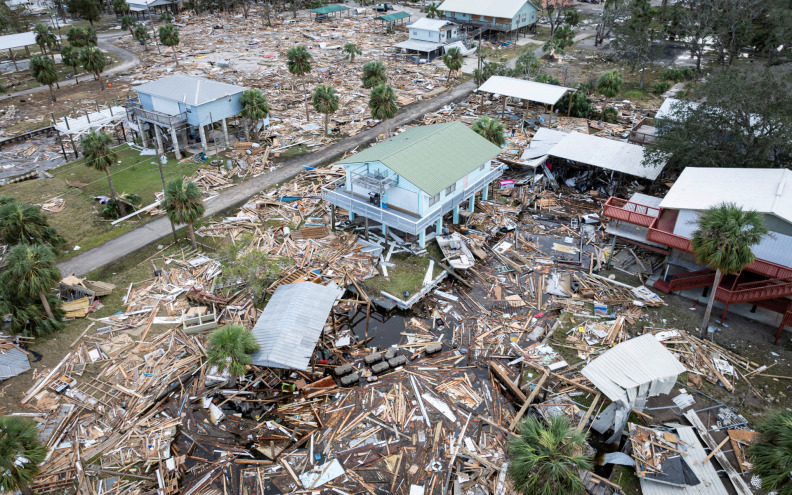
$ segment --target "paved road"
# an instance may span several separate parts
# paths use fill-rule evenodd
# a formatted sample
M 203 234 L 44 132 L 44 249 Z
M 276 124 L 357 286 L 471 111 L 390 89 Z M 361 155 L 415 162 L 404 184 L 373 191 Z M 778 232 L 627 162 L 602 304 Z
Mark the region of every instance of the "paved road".
M 209 216 L 243 203 L 259 192 L 271 186 L 289 180 L 304 170 L 303 165 L 315 167 L 327 164 L 354 148 L 369 142 L 385 131 L 384 124 L 380 124 L 353 137 L 345 139 L 325 149 L 306 155 L 297 157 L 271 173 L 266 173 L 224 191 L 207 204 L 205 216 Z M 58 265 L 64 275 L 75 272 L 79 277 L 134 252 L 149 244 L 171 235 L 171 228 L 167 218 L 163 217 L 148 223 Z M 439 109 L 451 102 L 462 99 L 475 89 L 474 81 L 469 81 L 431 99 L 405 107 L 390 123 L 391 129 L 410 122 Z
M 118 56 L 121 60 L 119 64 L 102 73 L 102 76 L 106 78 L 115 74 L 126 71 L 134 67 L 139 63 L 139 59 L 131 52 L 125 49 L 112 44 L 113 39 L 127 33 L 125 30 L 123 33 L 104 33 L 97 36 L 98 45 L 101 49 L 114 54 Z M 0 97 L 0 101 L 42 91 L 49 90 L 48 86 L 44 85 L 25 90 L 7 94 Z M 91 79 L 90 74 L 82 73 L 75 79 L 71 79 L 63 81 L 59 81 L 59 86 L 63 87 L 76 84 L 78 80 L 87 81 Z

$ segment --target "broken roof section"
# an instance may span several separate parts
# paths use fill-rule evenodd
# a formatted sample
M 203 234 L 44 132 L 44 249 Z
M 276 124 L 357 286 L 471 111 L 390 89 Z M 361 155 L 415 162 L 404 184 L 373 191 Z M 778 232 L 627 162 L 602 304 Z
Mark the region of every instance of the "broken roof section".
M 785 169 L 706 168 L 686 167 L 660 204 L 660 208 L 669 209 L 684 209 L 702 211 L 724 202 L 734 202 L 742 208 L 776 216 L 792 224 L 792 171 Z
M 577 90 L 557 85 L 548 84 L 502 76 L 493 76 L 479 87 L 479 91 L 506 96 L 548 105 L 554 105 L 568 92 L 573 92 Z
M 388 22 L 392 22 L 397 21 L 403 19 L 412 17 L 412 15 L 407 12 L 402 11 L 394 13 L 388 14 L 376 17 L 375 20 L 378 20 Z
M 501 148 L 488 141 L 460 122 L 454 121 L 447 123 L 415 127 L 370 148 L 341 160 L 338 164 L 354 164 L 372 162 L 380 162 L 429 195 L 433 196 L 500 154 Z
M 552 156 L 600 168 L 651 180 L 657 179 L 664 167 L 664 164 L 643 165 L 644 150 L 642 146 L 614 140 L 576 132 L 571 132 L 551 149 L 549 153 Z
M 4 380 L 28 371 L 31 367 L 27 353 L 23 351 L 11 342 L 0 341 L 0 383 Z M 4 336 L 0 335 L 0 339 L 4 340 Z
M 601 417 L 592 427 L 602 433 L 608 430 L 610 425 L 614 425 L 614 434 L 607 442 L 617 441 L 626 423 L 631 409 L 642 410 L 649 397 L 668 393 L 672 388 L 679 374 L 687 370 L 652 334 L 646 334 L 616 345 L 591 362 L 580 371 L 591 383 L 613 402 L 603 412 Z
M 339 289 L 335 284 L 321 285 L 309 282 L 282 285 L 278 287 L 251 331 L 261 348 L 252 355 L 252 364 L 267 367 L 303 370 L 308 369 L 311 356 L 335 301 L 339 296 Z
M 151 95 L 192 105 L 201 105 L 235 94 L 245 91 L 245 87 L 223 83 L 200 77 L 181 74 L 177 74 L 131 88 L 138 93 Z

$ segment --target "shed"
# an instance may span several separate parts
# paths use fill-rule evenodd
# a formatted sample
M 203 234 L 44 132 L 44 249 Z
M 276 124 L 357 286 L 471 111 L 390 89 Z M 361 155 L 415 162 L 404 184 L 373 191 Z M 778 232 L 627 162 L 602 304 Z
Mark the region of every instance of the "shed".
M 390 23 L 407 18 L 411 18 L 413 16 L 407 12 L 402 11 L 394 13 L 379 16 L 374 19 L 382 21 Z
M 613 402 L 602 413 L 599 423 L 595 422 L 593 428 L 601 432 L 606 431 L 612 424 L 615 432 L 608 442 L 612 442 L 618 439 L 627 421 L 631 409 L 642 410 L 649 397 L 667 393 L 672 389 L 679 374 L 687 370 L 652 334 L 645 334 L 617 345 L 590 362 L 581 372 L 593 385 Z
M 276 368 L 304 370 L 308 368 L 312 354 L 334 304 L 339 295 L 339 289 L 335 284 L 323 285 L 310 282 L 282 285 L 278 287 L 253 328 L 252 332 L 261 349 L 252 355 L 252 364 Z
M 578 163 L 651 180 L 655 180 L 663 170 L 663 164 L 644 165 L 644 147 L 624 142 L 576 132 L 571 132 L 550 150 L 549 155 Z
M 552 123 L 552 118 L 553 108 L 564 95 L 569 92 L 575 92 L 576 90 L 571 88 L 502 76 L 492 76 L 483 85 L 479 87 L 478 91 L 495 95 L 499 95 L 542 104 L 551 106 L 550 119 Z M 567 116 L 571 112 L 571 98 L 567 111 Z M 504 100 L 504 112 L 505 110 L 505 98 Z
M 10 344 L 4 344 L 0 350 L 0 383 L 4 380 L 28 371 L 31 367 L 27 353 L 15 346 Z

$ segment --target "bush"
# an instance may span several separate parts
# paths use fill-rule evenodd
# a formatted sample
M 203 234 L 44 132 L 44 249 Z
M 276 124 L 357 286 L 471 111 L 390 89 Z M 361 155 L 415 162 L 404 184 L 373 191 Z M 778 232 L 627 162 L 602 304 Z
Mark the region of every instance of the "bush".
M 658 81 L 653 84 L 653 92 L 657 94 L 662 94 L 670 90 L 671 86 L 671 83 L 667 81 Z
M 555 77 L 548 74 L 545 73 L 538 75 L 535 79 L 536 82 L 561 86 L 560 81 Z
M 616 123 L 618 116 L 618 111 L 613 107 L 607 107 L 603 109 L 603 110 L 600 116 L 601 120 L 608 123 Z
M 695 73 L 692 68 L 688 67 L 683 67 L 678 69 L 670 68 L 666 68 L 662 71 L 661 78 L 664 81 L 672 81 L 676 83 L 686 80 L 692 79 L 694 77 Z
M 604 96 L 611 98 L 617 96 L 621 89 L 623 82 L 623 75 L 617 70 L 612 70 L 602 74 L 597 81 L 597 90 Z
M 570 116 L 578 118 L 592 118 L 595 112 L 592 106 L 593 102 L 590 98 L 587 97 L 588 91 L 588 86 L 585 84 L 579 84 L 577 92 L 571 93 L 566 93 L 558 103 L 557 107 L 562 111 L 568 108 L 570 109 Z M 572 99 L 570 108 L 570 98 Z
M 624 93 L 624 98 L 630 100 L 641 99 L 645 96 L 644 92 L 643 92 L 639 90 L 631 90 L 633 91 L 628 91 Z
M 110 198 L 100 212 L 100 217 L 110 220 L 120 219 L 121 215 L 119 204 L 115 198 Z M 133 193 L 130 193 L 122 195 L 122 199 L 131 204 L 136 206 L 141 204 L 141 199 L 139 195 Z

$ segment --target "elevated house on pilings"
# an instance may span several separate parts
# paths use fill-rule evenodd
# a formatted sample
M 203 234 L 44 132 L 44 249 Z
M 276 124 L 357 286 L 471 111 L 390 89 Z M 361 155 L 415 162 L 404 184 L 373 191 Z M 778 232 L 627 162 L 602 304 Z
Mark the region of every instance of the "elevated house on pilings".
M 200 77 L 177 74 L 132 88 L 138 95 L 137 101 L 130 101 L 127 105 L 127 109 L 134 117 L 145 147 L 152 138 L 159 153 L 164 153 L 166 143 L 173 148 L 177 159 L 181 159 L 181 148 L 187 149 L 188 133 L 197 133 L 203 150 L 208 151 L 206 132 L 206 126 L 213 127 L 216 122 L 221 123 L 225 146 L 230 146 L 227 119 L 237 116 L 242 110 L 241 95 L 248 88 L 214 81 Z
M 529 0 L 445 0 L 438 8 L 443 14 L 444 19 L 475 29 L 479 32 L 488 31 L 496 33 L 501 37 L 506 38 L 519 37 L 520 33 L 526 34 L 536 24 L 538 9 L 536 5 Z
M 766 313 L 766 319 L 779 325 L 775 340 L 776 344 L 785 326 L 792 326 L 792 203 L 792 171 L 784 169 L 706 168 L 687 167 L 663 199 L 638 194 L 627 200 L 611 196 L 604 206 L 604 215 L 614 220 L 608 228 L 609 232 L 623 239 L 666 254 L 666 264 L 661 277 L 653 285 L 666 293 L 688 290 L 702 289 L 705 297 L 714 280 L 715 272 L 707 267 L 699 266 L 692 252 L 691 241 L 700 213 L 723 202 L 730 202 L 763 214 L 766 227 L 771 232 L 752 248 L 756 259 L 740 273 L 723 276 L 714 298 L 724 306 L 722 321 L 730 307 L 741 306 L 753 314 L 760 310 Z
M 346 170 L 345 178 L 324 188 L 322 192 L 323 199 L 348 211 L 351 220 L 360 215 L 381 225 L 384 235 L 389 228 L 418 237 L 419 246 L 425 247 L 428 229 L 432 229 L 428 237 L 441 233 L 443 216 L 453 211 L 453 222 L 458 223 L 460 207 L 466 203 L 469 211 L 473 211 L 475 195 L 481 193 L 482 200 L 487 200 L 489 184 L 503 174 L 501 166 L 493 164 L 492 160 L 501 153 L 501 149 L 480 136 L 459 121 L 440 124 L 415 127 L 339 162 Z

